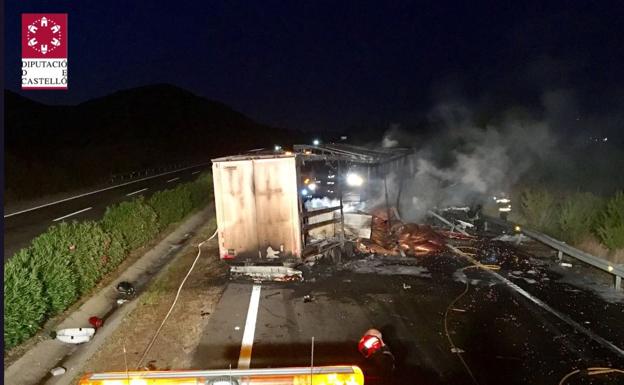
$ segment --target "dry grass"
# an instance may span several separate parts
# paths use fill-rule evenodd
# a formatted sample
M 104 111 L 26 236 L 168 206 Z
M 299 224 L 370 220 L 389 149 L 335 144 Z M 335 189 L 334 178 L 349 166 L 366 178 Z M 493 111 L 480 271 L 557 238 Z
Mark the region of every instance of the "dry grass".
M 615 264 L 624 264 L 624 249 L 622 249 L 611 251 L 597 240 L 596 238 L 592 237 L 586 237 L 583 241 L 576 245 L 575 246 L 580 249 L 595 256 L 603 258 Z
M 175 308 L 143 364 L 159 369 L 180 369 L 189 368 L 200 337 L 224 289 L 226 281 L 226 267 L 218 258 L 217 242 L 213 241 L 204 246 L 199 260 L 182 291 Z M 166 270 L 162 272 L 138 300 L 138 307 L 126 318 L 98 352 L 88 361 L 83 370 L 85 372 L 125 370 L 123 350 L 124 344 L 127 351 L 127 358 L 129 369 L 135 369 L 138 361 L 169 308 L 174 298 L 179 285 L 197 254 L 197 244 L 210 236 L 209 229 L 215 229 L 209 224 L 192 241 L 192 246 L 172 262 Z

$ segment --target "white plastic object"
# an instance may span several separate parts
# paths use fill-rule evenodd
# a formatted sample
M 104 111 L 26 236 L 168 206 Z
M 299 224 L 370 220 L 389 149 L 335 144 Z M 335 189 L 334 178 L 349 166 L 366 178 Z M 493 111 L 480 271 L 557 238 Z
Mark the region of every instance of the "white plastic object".
M 95 333 L 95 328 L 68 328 L 66 329 L 62 329 L 56 332 L 56 339 L 64 343 L 77 344 L 88 342 L 92 338 Z

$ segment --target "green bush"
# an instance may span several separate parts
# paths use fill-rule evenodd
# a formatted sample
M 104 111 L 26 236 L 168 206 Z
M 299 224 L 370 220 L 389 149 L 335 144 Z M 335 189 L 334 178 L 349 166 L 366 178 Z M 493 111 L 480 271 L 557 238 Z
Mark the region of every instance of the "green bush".
M 578 192 L 565 197 L 560 207 L 558 215 L 558 230 L 562 240 L 572 244 L 576 244 L 580 242 L 593 231 L 599 214 L 603 205 L 603 200 L 591 193 L 584 193 Z
M 71 266 L 77 277 L 77 289 L 79 294 L 84 294 L 95 286 L 107 269 L 103 267 L 109 263 L 108 249 L 111 243 L 111 238 L 101 227 L 97 222 L 91 221 L 81 223 L 75 222 L 68 224 L 64 223 L 59 227 L 66 232 L 66 236 L 71 243 L 69 250 L 69 254 L 72 265 Z
M 116 239 L 123 240 L 124 248 L 129 250 L 137 248 L 144 245 L 156 236 L 159 228 L 157 220 L 157 214 L 150 206 L 146 204 L 143 197 L 140 197 L 131 201 L 125 202 L 112 206 L 107 209 L 101 222 L 102 227 Z
M 175 188 L 176 189 L 160 191 L 152 195 L 148 201 L 149 206 L 153 208 L 157 215 L 159 224 L 161 229 L 165 228 L 171 224 L 179 221 L 185 217 L 193 208 L 192 206 L 190 190 L 184 185 L 180 185 Z
M 105 232 L 107 238 L 104 249 L 104 256 L 105 262 L 103 268 L 103 273 L 107 273 L 115 269 L 124 260 L 126 256 L 126 252 L 123 239 L 119 233 L 111 233 Z
M 49 312 L 54 315 L 64 310 L 76 300 L 78 295 L 77 283 L 78 278 L 72 269 L 72 259 L 70 255 L 70 248 L 73 243 L 69 236 L 66 223 L 61 224 L 52 226 L 44 233 L 34 239 L 31 245 L 31 258 L 35 259 L 40 269 L 40 278 L 43 284 L 44 292 L 48 305 Z
M 4 335 L 5 349 L 9 349 L 33 335 L 39 328 L 47 311 L 47 303 L 43 293 L 43 284 L 39 278 L 40 270 L 36 259 L 31 256 L 30 249 L 22 249 L 13 256 L 4 266 Z
M 203 206 L 209 203 L 210 199 L 213 195 L 213 185 L 212 174 L 208 172 L 201 174 L 193 183 L 187 184 L 190 191 L 192 205 L 195 209 Z
M 520 198 L 520 204 L 519 213 L 522 218 L 524 223 L 538 230 L 554 236 L 558 236 L 558 207 L 555 196 L 545 189 L 536 188 L 532 188 L 521 191 Z
M 203 173 L 195 181 L 188 183 L 178 185 L 175 189 L 161 191 L 152 195 L 148 201 L 148 203 L 154 210 L 157 214 L 159 224 L 161 229 L 166 227 L 171 224 L 179 221 L 195 209 L 204 206 L 208 203 L 213 191 L 212 184 L 212 175 L 209 173 Z
M 607 202 L 606 206 L 598 218 L 596 232 L 601 242 L 611 250 L 614 250 L 624 248 L 624 192 L 620 191 Z
M 196 181 L 178 186 L 174 189 L 156 193 L 149 199 L 149 205 L 141 198 L 109 207 L 100 223 L 94 221 L 63 223 L 53 226 L 32 241 L 31 246 L 18 252 L 5 264 L 4 283 L 4 328 L 5 348 L 11 348 L 35 334 L 45 319 L 67 309 L 81 295 L 94 288 L 104 274 L 116 268 L 125 258 L 127 250 L 144 246 L 157 235 L 159 228 L 181 220 L 194 209 L 205 206 L 212 195 L 212 180 L 210 174 L 203 174 Z

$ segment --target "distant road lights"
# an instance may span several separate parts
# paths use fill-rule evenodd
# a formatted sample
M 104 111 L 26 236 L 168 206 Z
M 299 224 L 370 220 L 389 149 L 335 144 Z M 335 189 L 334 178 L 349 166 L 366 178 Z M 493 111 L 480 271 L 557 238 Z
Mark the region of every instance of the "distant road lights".
M 308 194 L 308 190 L 304 188 L 304 189 L 301 190 L 302 197 L 303 196 L 307 196 Z
M 282 150 L 282 146 L 278 145 L 275 145 L 274 147 L 274 151 L 277 152 L 283 151 Z
M 314 183 L 307 184 L 309 185 L 307 186 L 309 190 L 313 192 L 316 191 L 317 186 L 316 183 L 312 182 Z
M 358 187 L 362 185 L 364 181 L 362 177 L 355 173 L 348 173 L 346 177 L 347 186 L 348 185 L 354 187 Z
M 320 140 L 318 139 L 314 139 L 313 141 L 313 145 L 315 146 L 319 146 L 320 144 Z

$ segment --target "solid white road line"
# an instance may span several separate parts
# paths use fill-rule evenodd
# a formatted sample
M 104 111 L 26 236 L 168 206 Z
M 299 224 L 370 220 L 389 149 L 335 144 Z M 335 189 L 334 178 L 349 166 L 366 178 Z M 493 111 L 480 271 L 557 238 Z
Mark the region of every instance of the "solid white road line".
M 175 181 L 181 178 L 177 177 L 176 178 L 172 178 L 172 179 L 165 181 L 168 183 Z
M 194 175 L 201 172 L 201 170 L 193 172 L 192 171 L 191 175 Z
M 140 193 L 149 189 L 150 188 L 145 188 L 134 192 L 132 192 L 128 194 L 126 194 L 126 196 L 130 196 Z
M 247 315 L 238 363 L 238 369 L 248 369 L 250 366 L 252 348 L 254 337 L 260 297 L 261 285 L 253 285 L 252 291 Z
M 77 214 L 87 211 L 92 209 L 92 207 L 88 207 L 88 208 L 83 209 L 66 215 L 52 220 L 54 221 L 54 222 L 62 220 Z
M 128 185 L 170 174 L 186 170 L 197 167 L 202 166 L 209 163 L 205 163 L 197 165 L 191 166 L 184 168 L 163 173 L 148 177 L 143 178 L 113 186 L 108 187 L 90 192 L 85 193 L 71 197 L 48 203 L 27 209 L 19 211 L 4 215 L 4 218 L 6 218 L 35 210 L 75 199 L 109 190 Z

